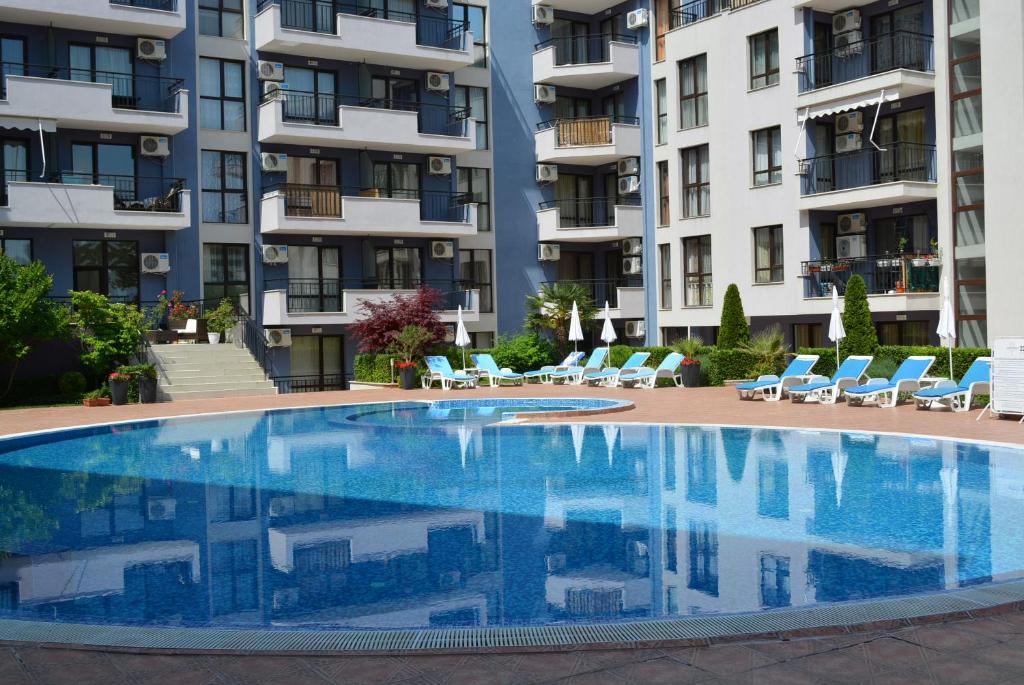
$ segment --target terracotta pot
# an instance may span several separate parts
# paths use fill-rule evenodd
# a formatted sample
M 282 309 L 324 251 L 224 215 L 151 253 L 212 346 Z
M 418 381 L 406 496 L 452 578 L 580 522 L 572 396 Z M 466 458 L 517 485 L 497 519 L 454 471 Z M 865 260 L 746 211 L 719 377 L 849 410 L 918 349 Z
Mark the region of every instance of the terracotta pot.
M 83 400 L 83 405 L 86 407 L 98 407 L 109 406 L 111 403 L 111 399 L 103 397 L 104 398 L 88 398 Z

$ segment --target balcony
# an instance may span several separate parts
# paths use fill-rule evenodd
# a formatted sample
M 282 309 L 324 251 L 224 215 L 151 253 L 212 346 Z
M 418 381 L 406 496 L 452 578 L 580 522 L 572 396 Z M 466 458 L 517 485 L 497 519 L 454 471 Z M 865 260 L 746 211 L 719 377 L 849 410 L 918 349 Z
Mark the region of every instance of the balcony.
M 598 34 L 585 36 L 574 36 L 553 38 L 537 44 L 533 57 L 533 82 L 595 90 L 639 76 L 639 48 L 636 37 L 616 34 Z
M 259 110 L 258 136 L 261 143 L 270 143 L 320 146 L 427 154 L 448 155 L 476 149 L 476 121 L 468 116 L 468 108 L 330 94 L 317 94 L 294 91 L 285 91 L 281 94 L 269 94 L 265 96 Z
M 642 277 L 621 276 L 616 278 L 600 279 L 577 279 L 546 282 L 541 285 L 554 285 L 558 283 L 572 283 L 584 287 L 600 311 L 598 317 L 603 316 L 603 306 L 606 301 L 609 305 L 612 319 L 643 319 L 646 315 L 646 300 Z
M 30 120 L 32 130 L 41 119 L 44 130 L 53 131 L 60 128 L 174 135 L 187 129 L 189 124 L 188 91 L 183 89 L 181 79 L 139 76 L 130 74 L 9 63 L 3 63 L 3 84 L 0 88 L 0 117 Z
M 263 0 L 255 21 L 256 46 L 259 51 L 412 69 L 448 72 L 471 66 L 474 62 L 473 37 L 465 22 L 451 20 L 444 16 L 370 8 L 367 3 L 342 3 L 329 0 Z
M 0 194 L 0 226 L 52 228 L 89 228 L 113 230 L 182 230 L 191 225 L 190 191 L 183 189 L 183 180 L 102 175 L 94 176 L 66 172 L 54 176 L 50 182 L 30 182 L 18 179 L 14 172 L 8 172 L 5 193 Z
M 689 0 L 669 10 L 669 30 L 675 29 L 713 17 L 731 8 L 732 4 L 731 0 Z M 735 4 L 742 5 L 750 4 L 749 1 L 738 0 Z
M 379 189 L 281 184 L 262 197 L 261 232 L 265 234 L 282 234 L 443 238 L 471 237 L 477 233 L 477 212 L 469 194 L 416 190 L 396 190 L 386 197 Z
M 938 258 L 930 255 L 915 256 L 899 255 L 886 255 L 830 260 L 822 260 L 802 262 L 801 276 L 804 280 L 804 299 L 830 298 L 834 284 L 840 295 L 845 295 L 846 285 L 852 276 L 859 275 L 864 279 L 869 296 L 882 297 L 888 303 L 883 308 L 888 311 L 923 310 L 936 310 L 940 305 L 941 264 Z M 872 309 L 878 309 L 874 303 Z
M 62 0 L 38 0 L 32 3 L 21 0 L 0 0 L 0 17 L 6 23 L 43 25 L 76 30 L 137 36 L 147 36 L 170 39 L 182 32 L 186 28 L 185 0 Z
M 362 301 L 383 302 L 392 300 L 395 295 L 412 295 L 421 287 L 431 288 L 441 293 L 442 298 L 436 309 L 444 323 L 456 322 L 458 306 L 463 307 L 463 320 L 467 322 L 479 321 L 479 291 L 468 287 L 457 281 L 424 281 L 412 280 L 405 282 L 380 283 L 372 279 L 278 279 L 267 281 L 264 289 L 263 325 L 269 327 L 317 326 L 354 323 L 365 318 L 365 313 L 359 305 Z
M 895 31 L 834 48 L 828 51 L 797 57 L 796 66 L 800 94 L 797 103 L 799 109 L 814 109 L 829 106 L 835 111 L 859 107 L 865 95 L 878 93 L 884 90 L 889 99 L 902 99 L 933 91 L 935 86 L 933 36 L 906 31 Z
M 889 143 L 882 151 L 872 147 L 853 152 L 822 156 L 800 161 L 802 196 L 799 203 L 799 210 L 831 209 L 837 211 L 876 207 L 935 199 L 937 195 L 935 146 L 912 143 Z
M 862 7 L 869 4 L 877 0 L 793 0 L 793 7 L 796 9 L 810 8 L 821 12 L 832 13 Z
M 590 165 L 609 164 L 625 157 L 639 156 L 641 152 L 641 132 L 638 118 L 617 116 L 595 116 L 575 119 L 555 119 L 538 124 L 535 135 L 536 153 L 538 162 Z
M 532 0 L 532 5 L 545 5 L 550 7 L 555 10 L 591 15 L 595 14 L 616 5 L 621 4 L 621 0 Z
M 540 203 L 537 213 L 538 237 L 539 242 L 576 243 L 595 243 L 615 241 L 631 237 L 643 237 L 643 209 L 640 196 L 624 196 L 616 198 L 580 198 L 562 199 Z

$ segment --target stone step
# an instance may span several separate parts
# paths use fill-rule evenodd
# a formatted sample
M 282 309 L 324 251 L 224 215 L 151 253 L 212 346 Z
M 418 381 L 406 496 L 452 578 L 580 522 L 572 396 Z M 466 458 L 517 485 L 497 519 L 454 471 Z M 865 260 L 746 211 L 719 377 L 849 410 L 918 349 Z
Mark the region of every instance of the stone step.
M 163 376 L 173 379 L 188 377 L 201 378 L 205 377 L 216 378 L 246 376 L 265 376 L 264 372 L 256 363 L 250 365 L 226 366 L 222 365 L 216 366 L 200 366 L 162 367 Z
M 264 380 L 255 380 L 253 381 L 245 381 L 214 383 L 194 383 L 168 384 L 159 386 L 160 390 L 169 394 L 197 391 L 215 391 L 230 392 L 244 390 L 267 390 L 274 391 L 275 387 L 272 382 Z
M 159 351 L 154 353 L 158 358 L 172 360 L 203 359 L 217 359 L 241 357 L 252 357 L 246 349 L 237 349 L 229 347 L 223 351 L 218 350 L 214 351 L 207 351 L 200 349 L 207 346 L 194 346 L 201 350 L 197 352 L 183 351 L 177 349 L 165 352 Z M 179 346 L 183 348 L 192 346 Z
M 204 399 L 253 395 L 269 395 L 277 393 L 276 386 L 268 380 L 264 371 L 246 349 L 229 344 L 221 345 L 186 344 L 156 346 L 150 347 L 153 357 L 157 360 L 161 375 L 158 386 L 161 397 L 169 400 Z
M 227 397 L 254 396 L 273 395 L 278 394 L 275 387 L 268 388 L 253 388 L 230 390 L 219 389 L 215 390 L 188 390 L 184 391 L 178 390 L 167 391 L 162 389 L 161 394 L 165 400 L 177 401 L 195 399 L 213 399 Z

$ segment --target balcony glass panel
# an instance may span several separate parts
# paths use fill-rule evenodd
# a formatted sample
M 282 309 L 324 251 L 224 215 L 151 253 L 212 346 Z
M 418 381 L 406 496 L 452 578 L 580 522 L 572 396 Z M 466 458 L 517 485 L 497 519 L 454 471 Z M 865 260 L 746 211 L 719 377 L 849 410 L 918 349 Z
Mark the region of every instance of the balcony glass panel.
M 848 42 L 825 51 L 803 56 L 797 59 L 797 71 L 799 78 L 799 88 L 801 93 L 897 69 L 907 69 L 924 72 L 934 73 L 933 36 L 904 30 L 898 30 L 870 38 Z
M 802 196 L 839 190 L 843 190 L 899 181 L 936 182 L 936 146 L 913 143 L 892 143 L 886 145 L 882 151 L 872 147 L 853 152 L 821 156 L 801 161 L 806 172 L 802 179 Z

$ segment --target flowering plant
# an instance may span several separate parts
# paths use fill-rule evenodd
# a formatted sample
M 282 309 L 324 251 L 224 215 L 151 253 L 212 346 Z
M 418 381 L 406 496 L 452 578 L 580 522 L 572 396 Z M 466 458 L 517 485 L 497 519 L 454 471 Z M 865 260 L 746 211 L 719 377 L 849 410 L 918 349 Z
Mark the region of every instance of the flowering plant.
M 112 372 L 108 377 L 109 381 L 116 382 L 120 381 L 125 382 L 130 382 L 132 379 L 132 375 L 124 373 L 116 372 Z
M 694 366 L 692 365 L 701 366 L 701 361 L 695 358 L 685 357 L 681 363 L 681 366 Z
M 184 296 L 183 291 L 177 290 L 173 291 L 170 298 L 168 298 L 165 290 L 158 296 L 158 300 L 162 308 L 168 309 L 169 313 L 169 318 L 176 319 L 186 319 L 195 318 L 198 314 L 198 307 L 194 304 L 187 304 L 183 302 Z
M 395 362 L 395 367 L 399 369 L 414 368 L 418 365 L 415 361 L 400 360 Z

